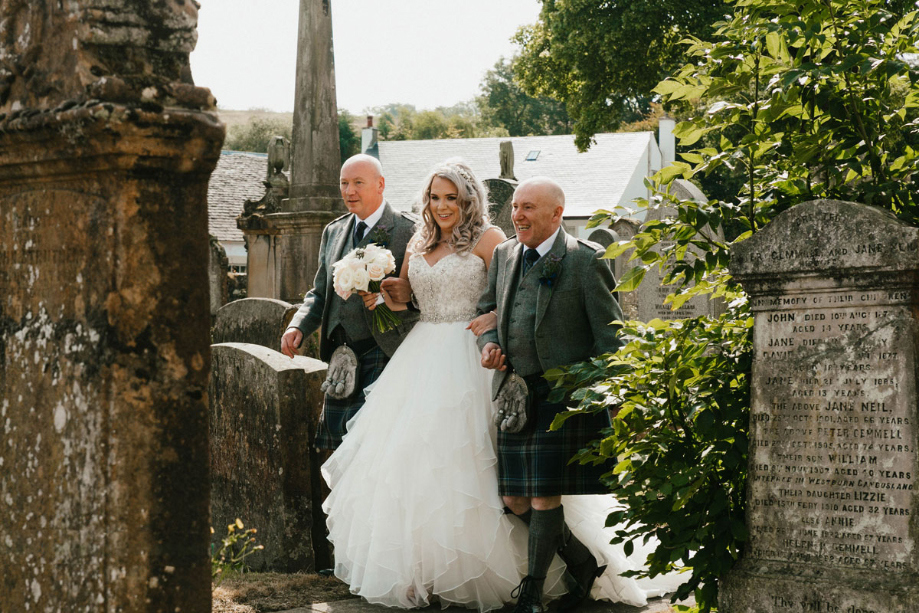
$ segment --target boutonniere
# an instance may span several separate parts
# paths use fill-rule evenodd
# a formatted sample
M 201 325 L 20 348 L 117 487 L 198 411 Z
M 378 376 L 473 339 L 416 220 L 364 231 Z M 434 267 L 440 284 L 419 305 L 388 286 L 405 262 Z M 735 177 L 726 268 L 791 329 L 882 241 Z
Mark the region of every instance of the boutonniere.
M 377 224 L 372 231 L 370 235 L 370 242 L 374 243 L 382 247 L 388 247 L 390 239 L 391 239 L 390 234 L 391 227 L 383 224 Z
M 560 272 L 562 257 L 551 253 L 546 256 L 546 258 L 541 268 L 541 274 L 538 281 L 550 289 L 552 289 L 557 281 L 558 276 Z

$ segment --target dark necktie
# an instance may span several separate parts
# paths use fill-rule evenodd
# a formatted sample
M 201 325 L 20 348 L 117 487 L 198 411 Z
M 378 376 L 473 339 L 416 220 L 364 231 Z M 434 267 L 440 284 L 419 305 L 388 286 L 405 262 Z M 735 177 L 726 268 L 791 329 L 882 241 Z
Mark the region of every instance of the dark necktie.
M 535 249 L 529 248 L 524 252 L 523 275 L 525 276 L 529 270 L 536 262 L 540 258 L 538 251 Z
M 363 238 L 367 225 L 364 221 L 359 221 L 356 226 L 354 232 L 354 245 L 355 247 L 360 243 Z

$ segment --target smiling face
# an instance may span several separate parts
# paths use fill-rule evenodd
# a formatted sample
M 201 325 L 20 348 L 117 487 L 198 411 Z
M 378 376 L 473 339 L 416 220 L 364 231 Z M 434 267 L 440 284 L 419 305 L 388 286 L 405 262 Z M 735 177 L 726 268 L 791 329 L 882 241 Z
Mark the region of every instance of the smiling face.
M 564 195 L 555 183 L 550 184 L 542 182 L 533 181 L 522 183 L 514 193 L 511 218 L 515 228 L 518 241 L 530 248 L 536 248 L 553 234 L 561 225 L 564 206 Z
M 370 161 L 352 158 L 346 161 L 341 169 L 340 180 L 340 188 L 342 197 L 348 210 L 362 220 L 373 214 L 383 202 L 384 180 L 376 166 Z
M 432 180 L 429 192 L 429 202 L 428 207 L 435 222 L 441 230 L 441 237 L 449 236 L 455 226 L 459 221 L 460 216 L 457 187 L 452 181 L 436 175 Z

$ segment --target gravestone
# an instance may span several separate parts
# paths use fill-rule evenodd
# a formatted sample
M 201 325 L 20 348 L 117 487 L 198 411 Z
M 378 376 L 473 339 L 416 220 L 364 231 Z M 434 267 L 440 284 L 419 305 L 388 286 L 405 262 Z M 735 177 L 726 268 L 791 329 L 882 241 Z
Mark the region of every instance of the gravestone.
M 229 264 L 225 249 L 215 237 L 209 236 L 209 260 L 208 267 L 210 298 L 210 312 L 213 317 L 218 310 L 229 301 Z
M 634 320 L 639 319 L 639 293 L 637 289 L 629 292 L 620 292 L 620 306 L 623 312 L 623 317 L 627 320 Z M 640 230 L 641 222 L 633 219 L 623 218 L 615 221 L 611 226 L 610 230 L 619 237 L 620 241 L 631 240 Z M 629 261 L 630 251 L 616 257 L 614 261 L 614 271 L 617 281 L 621 280 L 625 274 L 641 261 L 637 259 Z
M 281 337 L 285 329 L 285 315 L 292 305 L 283 301 L 264 298 L 245 298 L 227 304 L 217 311 L 212 332 L 212 343 L 225 343 L 229 342 L 255 344 L 278 351 L 281 346 Z
M 518 182 L 501 178 L 499 179 L 485 179 L 483 184 L 487 191 L 489 216 L 492 224 L 497 226 L 509 237 L 514 236 L 516 232 L 511 219 L 513 195 Z
M 174 0 L 153 3 L 70 0 L 63 2 L 0 2 L 0 433 L 0 612 L 209 612 L 211 605 L 208 504 L 207 392 L 209 332 L 207 182 L 219 156 L 224 128 L 213 113 L 214 97 L 193 85 L 188 59 L 196 38 L 197 3 Z
M 646 274 L 640 286 L 636 289 L 638 308 L 638 319 L 646 322 L 655 319 L 668 320 L 690 318 L 703 316 L 718 317 L 724 312 L 725 305 L 721 299 L 711 299 L 709 295 L 697 296 L 687 301 L 676 310 L 672 309 L 672 305 L 663 303 L 667 296 L 674 291 L 675 285 L 661 286 L 662 275 L 656 267 L 652 267 Z M 674 180 L 670 192 L 681 200 L 705 201 L 705 196 L 694 184 L 682 179 Z M 677 216 L 677 209 L 667 206 L 663 206 L 648 211 L 647 221 L 657 220 Z M 691 246 L 684 256 L 690 261 L 699 251 Z M 658 247 L 662 249 L 672 245 L 673 241 L 661 241 Z M 717 240 L 723 240 L 719 234 Z M 634 260 L 632 266 L 639 261 Z
M 323 400 L 319 387 L 324 379 L 326 366 L 323 362 L 300 356 L 291 359 L 274 350 L 253 344 L 223 343 L 212 346 L 212 373 L 210 385 L 211 418 L 210 423 L 211 453 L 211 512 L 213 524 L 221 528 L 241 518 L 246 526 L 257 528 L 256 541 L 265 548 L 246 559 L 252 569 L 290 572 L 315 570 L 314 544 L 325 547 L 324 521 L 320 505 L 320 459 L 312 444 Z M 219 530 L 213 535 L 217 541 L 223 536 Z
M 719 610 L 725 613 L 883 613 L 919 611 L 919 573 L 917 483 L 917 348 L 919 344 L 919 229 L 904 224 L 884 211 L 855 203 L 825 200 L 797 205 L 734 249 L 730 270 L 749 295 L 755 316 L 747 516 L 750 538 L 741 561 L 721 583 Z

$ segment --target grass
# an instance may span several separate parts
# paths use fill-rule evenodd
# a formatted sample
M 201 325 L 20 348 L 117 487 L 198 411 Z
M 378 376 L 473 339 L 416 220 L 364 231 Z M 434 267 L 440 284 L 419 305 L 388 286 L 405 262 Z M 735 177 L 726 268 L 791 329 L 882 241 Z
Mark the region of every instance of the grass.
M 268 613 L 309 606 L 316 603 L 338 601 L 355 597 L 350 593 L 347 585 L 333 577 L 325 577 L 315 574 L 247 573 L 228 575 L 219 586 L 213 590 L 213 604 L 212 613 Z

